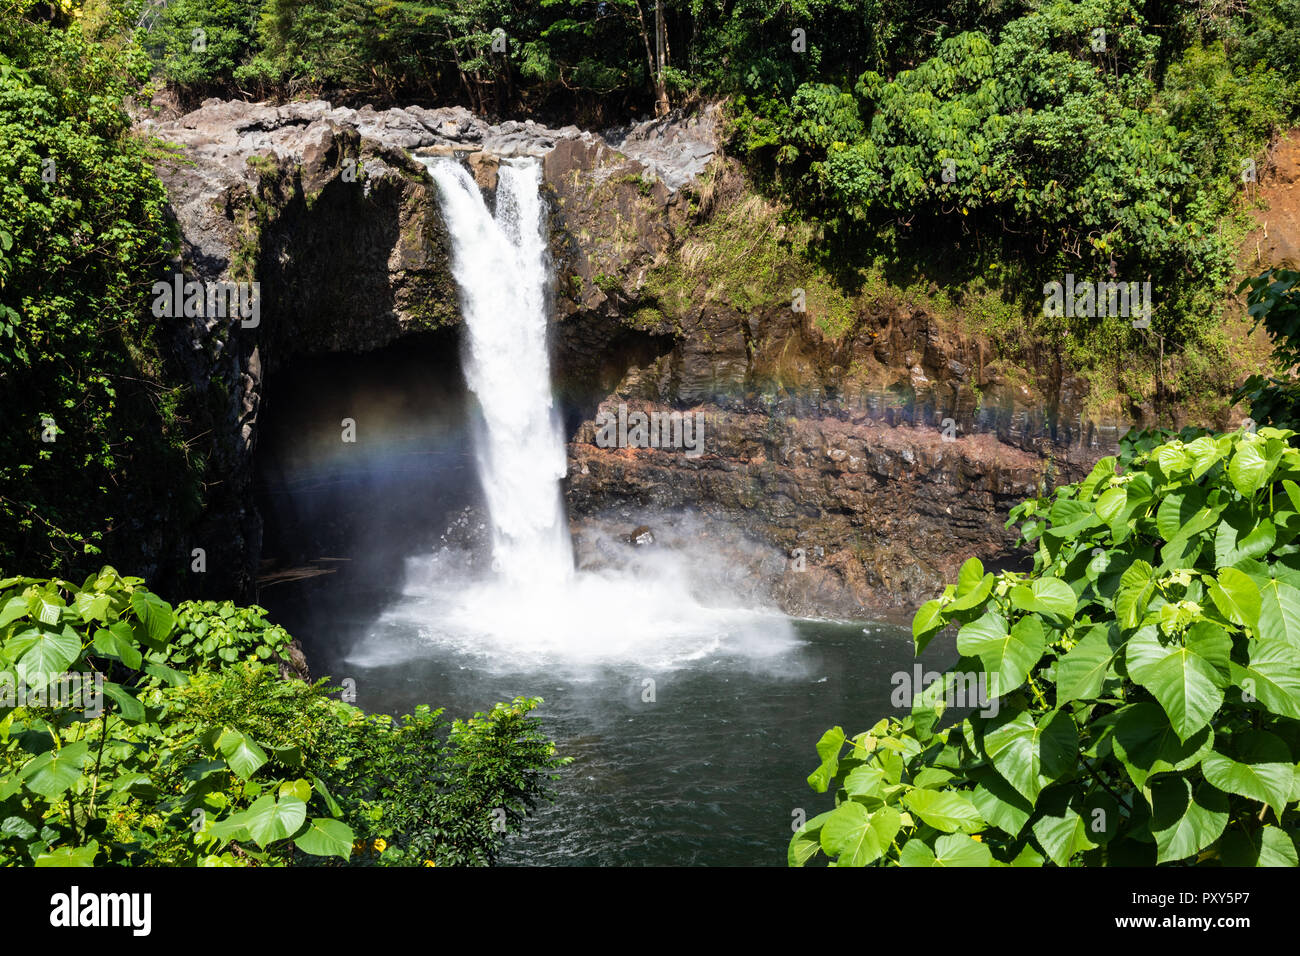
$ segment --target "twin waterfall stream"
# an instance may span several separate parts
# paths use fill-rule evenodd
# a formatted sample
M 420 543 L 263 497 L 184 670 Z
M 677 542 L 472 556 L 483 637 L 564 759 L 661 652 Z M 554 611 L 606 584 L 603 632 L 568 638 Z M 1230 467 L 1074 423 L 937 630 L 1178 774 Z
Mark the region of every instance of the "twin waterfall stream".
M 790 625 L 780 614 L 757 612 L 736 601 L 706 608 L 692 591 L 692 571 L 670 553 L 629 554 L 623 566 L 593 571 L 575 571 L 573 543 L 560 486 L 566 470 L 566 449 L 552 386 L 548 348 L 550 266 L 540 164 L 529 158 L 500 164 L 493 212 L 467 169 L 449 158 L 424 159 L 436 187 L 452 245 L 451 269 L 459 290 L 464 326 L 463 372 L 474 400 L 473 427 L 477 468 L 491 543 L 491 573 L 483 573 L 482 563 L 452 549 L 409 558 L 405 594 L 410 599 L 391 613 L 420 617 L 422 631 L 436 644 L 451 646 L 494 668 L 525 663 L 564 670 L 620 662 L 670 666 L 716 653 L 767 656 L 793 644 Z
M 544 209 L 539 192 L 541 168 L 536 164 L 499 167 L 495 218 L 489 211 L 477 185 L 460 163 L 443 159 L 428 167 L 440 194 L 453 245 L 452 272 L 459 287 L 468 342 L 464 373 L 481 411 L 477 440 L 479 473 L 492 525 L 494 570 L 512 585 L 564 586 L 573 574 L 571 546 L 558 482 L 565 476 L 566 458 L 559 417 L 553 403 L 547 343 L 548 292 L 548 258 L 544 235 Z

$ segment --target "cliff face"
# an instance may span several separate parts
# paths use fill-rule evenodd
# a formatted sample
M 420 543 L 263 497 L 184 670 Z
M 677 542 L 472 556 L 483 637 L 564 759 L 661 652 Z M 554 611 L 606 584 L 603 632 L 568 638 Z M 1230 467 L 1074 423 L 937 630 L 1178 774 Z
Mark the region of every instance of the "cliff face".
M 1013 539 L 1001 528 L 1008 507 L 1046 482 L 1074 479 L 1113 444 L 1114 430 L 1088 423 L 1082 412 L 1086 388 L 1050 355 L 1036 356 L 1033 375 L 1018 374 L 992 355 L 988 343 L 909 303 L 887 295 L 846 297 L 813 274 L 789 249 L 778 213 L 756 196 L 718 146 L 717 112 L 645 123 L 603 136 L 527 123 L 485 124 L 462 109 L 348 110 L 317 102 L 280 107 L 211 101 L 193 113 L 140 126 L 179 147 L 179 161 L 160 161 L 183 240 L 185 278 L 255 280 L 261 284 L 260 324 L 201 318 L 172 320 L 175 349 L 193 386 L 211 393 L 214 412 L 207 515 L 190 537 L 210 550 L 207 590 L 250 592 L 260 548 L 260 523 L 251 492 L 263 382 L 294 355 L 374 350 L 408 334 L 459 323 L 448 245 L 433 186 L 417 156 L 459 158 L 490 195 L 500 161 L 524 155 L 540 158 L 551 209 L 551 247 L 556 267 L 555 376 L 570 438 L 566 490 L 575 524 L 692 510 L 709 522 L 738 528 L 775 560 L 750 561 L 762 591 L 793 613 L 845 615 L 924 598 L 968 556 L 1008 557 Z M 597 414 L 619 407 L 698 413 L 705 424 L 698 454 L 678 448 L 605 448 L 597 443 Z

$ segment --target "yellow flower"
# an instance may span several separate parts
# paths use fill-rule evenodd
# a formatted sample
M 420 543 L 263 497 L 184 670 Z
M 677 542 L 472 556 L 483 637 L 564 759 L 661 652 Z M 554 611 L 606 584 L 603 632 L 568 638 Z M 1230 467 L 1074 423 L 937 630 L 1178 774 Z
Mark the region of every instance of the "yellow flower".
M 436 867 L 436 862 L 432 860 L 427 859 L 422 862 L 425 867 Z
M 377 852 L 382 854 L 385 850 L 387 846 L 386 841 L 381 838 L 374 841 L 374 848 Z
M 973 834 L 971 838 L 977 842 L 982 842 L 982 836 L 978 834 Z

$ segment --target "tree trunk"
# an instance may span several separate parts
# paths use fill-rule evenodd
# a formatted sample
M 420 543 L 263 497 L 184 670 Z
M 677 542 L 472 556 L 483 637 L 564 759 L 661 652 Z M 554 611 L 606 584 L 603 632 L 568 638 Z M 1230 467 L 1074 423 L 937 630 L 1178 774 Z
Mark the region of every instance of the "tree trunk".
M 459 54 L 455 47 L 453 37 L 449 26 L 446 30 L 448 41 L 448 46 L 454 57 L 459 78 L 468 98 L 470 109 L 477 113 L 482 111 L 477 104 L 472 87 L 462 66 Z
M 639 32 L 643 41 L 652 84 L 656 101 L 656 116 L 665 116 L 670 110 L 670 106 L 665 85 L 650 42 L 649 32 L 639 0 L 635 4 L 637 15 Z M 657 18 L 660 13 L 661 7 L 657 5 L 656 10 Z M 656 44 L 660 43 L 657 37 Z

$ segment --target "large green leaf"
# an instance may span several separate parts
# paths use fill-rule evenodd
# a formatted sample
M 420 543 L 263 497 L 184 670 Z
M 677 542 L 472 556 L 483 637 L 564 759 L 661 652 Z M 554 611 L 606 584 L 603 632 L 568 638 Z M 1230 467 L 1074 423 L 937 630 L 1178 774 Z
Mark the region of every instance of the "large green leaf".
M 1282 739 L 1268 732 L 1251 730 L 1234 734 L 1226 744 L 1222 739 L 1215 750 L 1204 756 L 1201 766 L 1206 781 L 1226 793 L 1237 794 L 1270 806 L 1279 814 L 1289 801 L 1295 774 L 1288 747 Z
M 291 796 L 282 796 L 277 800 L 271 793 L 258 798 L 246 811 L 239 815 L 240 821 L 253 841 L 262 849 L 271 843 L 290 837 L 301 828 L 306 818 L 306 805 L 301 799 Z
M 82 648 L 80 637 L 70 627 L 66 626 L 61 631 L 41 630 L 24 633 L 35 638 L 19 659 L 16 670 L 19 679 L 31 690 L 41 689 L 66 671 L 79 656 Z
M 327 808 L 332 816 L 337 818 L 343 815 L 341 807 L 331 793 L 323 780 L 313 774 L 312 779 L 313 789 L 319 794 L 325 803 Z
M 958 598 L 974 591 L 982 582 L 985 576 L 982 564 L 978 558 L 971 557 L 964 562 L 959 572 L 956 593 Z
M 1238 503 L 1224 511 L 1215 534 L 1215 553 L 1216 567 L 1221 568 L 1237 564 L 1243 560 L 1260 558 L 1267 554 L 1277 540 L 1275 527 L 1270 519 L 1257 519 L 1251 509 L 1243 503 Z
M 1265 825 L 1258 829 L 1247 832 L 1235 829 L 1226 833 L 1219 844 L 1220 858 L 1225 865 L 1233 867 L 1300 867 L 1300 860 L 1294 840 L 1285 832 L 1274 826 Z
M 915 650 L 918 655 L 923 652 L 931 639 L 942 630 L 945 624 L 942 614 L 942 604 L 937 600 L 931 600 L 922 605 L 913 617 L 912 626 Z
M 1184 771 L 1199 762 L 1210 749 L 1214 740 L 1214 731 L 1207 725 L 1184 742 L 1173 729 L 1162 707 L 1157 704 L 1143 701 L 1123 707 L 1118 713 L 1111 740 L 1113 749 L 1136 787 L 1144 787 L 1150 777 L 1163 773 Z
M 827 811 L 808 820 L 794 832 L 787 851 L 787 864 L 792 867 L 801 867 L 821 849 L 820 836 L 822 827 L 833 811 Z
M 31 760 L 21 772 L 26 788 L 49 799 L 57 798 L 77 782 L 82 775 L 82 768 L 88 754 L 88 744 L 84 741 L 66 745 L 60 749 L 50 751 Z
M 1152 567 L 1146 561 L 1136 560 L 1125 570 L 1121 576 L 1114 606 L 1116 618 L 1121 628 L 1130 629 L 1137 627 L 1141 622 L 1146 612 L 1148 604 L 1155 590 Z
M 1182 776 L 1160 777 L 1150 787 L 1151 829 L 1157 844 L 1157 861 L 1161 863 L 1186 859 L 1195 855 L 1218 839 L 1228 822 L 1228 798 L 1222 792 L 1204 783 L 1193 793 L 1191 782 Z
M 1153 626 L 1142 629 L 1129 640 L 1126 651 L 1128 673 L 1133 680 L 1150 691 L 1164 709 L 1173 727 L 1182 740 L 1186 740 L 1206 724 L 1223 703 L 1223 692 L 1218 686 L 1213 666 L 1187 648 L 1176 643 L 1162 645 Z
M 881 788 L 886 782 L 886 770 L 877 763 L 873 762 L 859 765 L 846 774 L 843 780 L 843 785 L 847 794 L 852 797 L 871 797 L 883 800 Z
M 144 665 L 145 674 L 158 678 L 168 685 L 175 687 L 184 686 L 189 680 L 185 673 L 158 663 L 146 661 Z
M 1219 573 L 1216 581 L 1212 582 L 1209 587 L 1209 592 L 1214 603 L 1221 613 L 1231 622 L 1254 629 L 1258 628 L 1262 602 L 1259 588 L 1246 574 L 1235 568 L 1224 568 Z
M 970 799 L 960 792 L 923 789 L 916 789 L 909 792 L 902 800 L 909 810 L 927 824 L 944 832 L 976 833 L 985 829 L 985 821 Z
M 1213 438 L 1207 435 L 1199 438 L 1188 444 L 1185 449 L 1187 453 L 1195 462 L 1191 476 L 1193 480 L 1198 480 L 1226 455 L 1226 448 Z
M 984 868 L 993 866 L 994 861 L 989 848 L 969 835 L 956 833 L 942 835 L 937 839 L 933 850 L 920 839 L 908 840 L 900 856 L 900 865 L 908 867 L 973 867 Z
M 1108 488 L 1098 499 L 1095 507 L 1097 516 L 1115 532 L 1117 525 L 1124 520 L 1127 492 L 1124 486 Z
M 1171 541 L 1184 534 L 1184 529 L 1203 511 L 1205 503 L 1205 490 L 1196 486 L 1190 486 L 1184 489 L 1168 494 L 1160 504 L 1157 514 L 1157 529 L 1164 541 Z
M 839 756 L 846 739 L 843 729 L 838 726 L 825 732 L 815 748 L 822 761 L 818 768 L 806 779 L 815 792 L 822 793 L 826 791 L 830 782 L 837 776 L 839 764 Z
M 145 590 L 137 589 L 131 594 L 131 606 L 137 618 L 144 626 L 147 637 L 156 646 L 161 646 L 171 632 L 174 619 L 172 607 L 158 596 Z
M 1038 816 L 1031 828 L 1040 846 L 1057 866 L 1066 867 L 1076 855 L 1097 846 L 1089 837 L 1085 821 L 1070 802 L 1068 792 L 1062 790 L 1044 794 Z
M 1206 620 L 1194 622 L 1184 634 L 1184 643 L 1187 649 L 1211 665 L 1214 671 L 1216 684 L 1221 687 L 1227 687 L 1230 681 L 1230 670 L 1233 639 L 1219 624 Z
M 982 769 L 976 775 L 978 783 L 971 792 L 971 801 L 984 819 L 1013 837 L 1017 836 L 1028 821 L 1033 811 L 1033 805 L 998 774 Z
M 1077 732 L 1068 714 L 1062 711 L 1055 711 L 1043 716 L 1037 725 L 1026 711 L 1005 718 L 984 733 L 984 749 L 999 774 L 1029 801 L 1035 802 L 1043 787 L 1069 772 L 1077 758 Z
M 51 627 L 59 623 L 65 605 L 55 586 L 48 584 L 45 590 L 30 593 L 28 597 L 28 606 L 31 617 L 42 624 Z
M 92 840 L 83 847 L 73 847 L 65 846 L 52 848 L 38 855 L 34 864 L 37 867 L 81 868 L 92 867 L 100 849 L 97 840 Z
M 1062 704 L 1074 699 L 1095 699 L 1101 695 L 1106 678 L 1114 675 L 1114 662 L 1119 649 L 1111 644 L 1118 641 L 1113 626 L 1100 624 L 1090 627 L 1059 663 L 1056 670 L 1057 703 Z
M 1281 640 L 1300 650 L 1300 590 L 1281 581 L 1273 580 L 1260 589 L 1261 605 L 1259 616 L 1259 637 L 1264 640 Z
M 243 779 L 248 780 L 268 759 L 266 754 L 253 740 L 237 730 L 225 728 L 217 741 L 217 747 L 232 770 Z
M 27 599 L 20 595 L 9 599 L 0 610 L 0 628 L 7 626 L 12 622 L 30 614 Z
M 1041 657 L 1046 645 L 1046 637 L 1040 620 L 1033 616 L 1025 616 L 1008 631 L 1005 619 L 995 612 L 990 612 L 959 630 L 957 638 L 957 649 L 964 655 L 979 657 L 989 677 L 989 697 L 999 697 L 1011 692 L 1024 683 L 1026 676 Z
M 107 620 L 107 613 L 112 601 L 112 595 L 106 593 L 84 592 L 76 593 L 74 601 L 76 609 L 84 622 L 96 621 L 103 622 Z
M 1263 486 L 1271 470 L 1271 464 L 1264 454 L 1260 443 L 1243 442 L 1238 445 L 1229 465 L 1228 472 L 1230 480 L 1239 493 L 1245 496 L 1251 496 Z
M 130 625 L 125 622 L 118 621 L 108 628 L 97 628 L 94 634 L 93 646 L 96 653 L 102 656 L 115 658 L 131 669 L 138 670 L 142 663 L 142 655 L 137 645 Z
M 821 827 L 821 845 L 827 855 L 835 858 L 838 866 L 865 866 L 879 859 L 888 849 L 901 826 L 901 816 L 893 807 L 883 806 L 872 812 L 857 802 L 849 801 L 836 808 Z
M 1029 612 L 1055 615 L 1067 620 L 1072 619 L 1077 605 L 1076 595 L 1067 583 L 1057 578 L 1042 578 L 1034 580 L 1029 586 L 1017 586 L 1011 590 L 1010 597 L 1013 605 Z
M 294 843 L 302 851 L 317 856 L 337 856 L 345 861 L 350 859 L 354 837 L 353 831 L 343 822 L 329 818 L 313 818 L 309 822 L 306 830 L 294 839 Z
M 974 584 L 971 589 L 954 600 L 943 608 L 945 614 L 966 619 L 973 615 L 974 611 L 986 604 L 995 582 L 995 577 L 991 573 L 984 575 L 982 579 Z
M 1230 667 L 1233 682 L 1240 690 L 1241 698 L 1247 702 L 1256 700 L 1274 714 L 1300 720 L 1300 651 L 1287 642 L 1275 639 L 1270 641 L 1260 640 L 1248 642 L 1248 664 L 1244 666 L 1232 663 Z
M 114 682 L 105 681 L 103 685 L 104 693 L 118 705 L 118 715 L 128 722 L 137 723 L 145 720 L 145 709 L 138 699 L 125 688 Z

